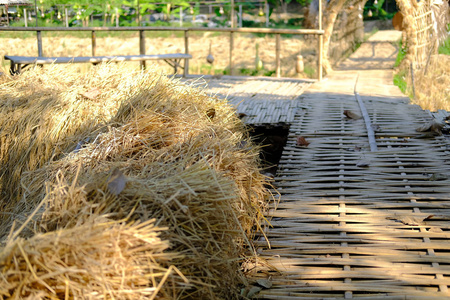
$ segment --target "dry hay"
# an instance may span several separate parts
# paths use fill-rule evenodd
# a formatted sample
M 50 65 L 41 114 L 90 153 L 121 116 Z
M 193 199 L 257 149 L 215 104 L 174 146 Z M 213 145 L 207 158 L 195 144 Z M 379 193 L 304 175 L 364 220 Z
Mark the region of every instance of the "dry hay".
M 251 256 L 250 238 L 258 228 L 267 204 L 263 178 L 258 169 L 258 156 L 233 108 L 224 101 L 212 98 L 200 91 L 169 80 L 154 71 L 123 76 L 115 66 L 104 66 L 88 75 L 63 74 L 62 68 L 54 66 L 48 70 L 27 72 L 17 78 L 11 78 L 1 86 L 0 90 L 16 91 L 17 102 L 9 98 L 9 115 L 3 107 L 3 116 L 13 115 L 1 130 L 16 134 L 16 139 L 3 135 L 7 141 L 2 152 L 2 164 L 9 163 L 4 159 L 18 141 L 40 154 L 38 162 L 25 151 L 17 155 L 21 181 L 20 200 L 2 199 L 10 204 L 0 226 L 12 230 L 3 232 L 3 247 L 0 251 L 0 300 L 14 293 L 23 297 L 59 298 L 67 297 L 133 299 L 142 298 L 183 298 L 198 299 L 237 298 L 238 286 L 246 280 L 239 271 L 240 262 Z M 53 140 L 39 139 L 30 130 L 41 113 L 48 121 L 40 123 L 39 132 L 44 137 L 57 135 Z M 89 100 L 79 94 L 96 87 L 101 93 Z M 19 116 L 11 108 L 21 103 Z M 66 120 L 62 127 L 53 119 Z M 58 82 L 73 82 L 60 88 Z M 21 126 L 15 126 L 13 120 L 21 120 Z M 4 190 L 12 189 L 4 183 Z
M 414 78 L 415 98 L 411 100 L 412 103 L 420 105 L 424 109 L 432 111 L 443 110 L 450 111 L 450 55 L 438 54 L 431 57 L 426 68 L 414 71 Z M 407 94 L 411 95 L 413 94 L 412 87 L 413 86 L 410 69 L 405 72 L 406 76 L 406 80 L 408 85 Z
M 133 78 L 125 74 L 118 68 L 94 68 L 90 74 L 67 73 L 64 66 L 47 68 L 43 73 L 37 69 L 32 72 L 24 72 L 23 76 L 15 77 L 3 76 L 3 82 L 0 87 L 0 158 L 2 165 L 0 173 L 2 197 L 6 199 L 13 199 L 17 197 L 20 177 L 23 172 L 36 169 L 51 159 L 56 159 L 71 146 L 83 139 L 83 135 L 92 134 L 98 125 L 107 121 L 115 114 L 120 103 L 125 100 L 135 84 L 132 79 L 146 80 L 151 78 Z M 86 92 L 98 91 L 98 96 L 90 97 Z M 8 202 L 4 201 L 0 208 L 4 211 Z

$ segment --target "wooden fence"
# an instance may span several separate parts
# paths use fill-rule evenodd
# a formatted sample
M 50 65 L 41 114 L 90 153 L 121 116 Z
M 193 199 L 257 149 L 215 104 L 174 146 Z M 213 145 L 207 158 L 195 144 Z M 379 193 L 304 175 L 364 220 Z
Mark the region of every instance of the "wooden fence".
M 90 31 L 92 43 L 92 56 L 96 56 L 96 31 L 138 31 L 140 44 L 139 49 L 139 54 L 145 54 L 145 31 L 159 31 L 184 32 L 184 43 L 185 53 L 189 53 L 189 32 L 220 32 L 229 33 L 229 58 L 230 74 L 233 75 L 234 67 L 233 51 L 234 47 L 234 34 L 240 33 L 275 34 L 276 40 L 276 76 L 281 78 L 281 64 L 280 60 L 281 44 L 281 34 L 300 35 L 314 35 L 318 36 L 317 55 L 318 80 L 322 80 L 322 59 L 323 31 L 321 26 L 317 29 L 281 29 L 259 28 L 197 28 L 161 27 L 77 27 L 79 28 L 71 27 L 68 28 L 64 27 L 0 27 L 0 31 L 35 31 L 37 35 L 38 52 L 38 56 L 43 57 L 42 42 L 42 31 Z M 145 61 L 141 61 L 142 66 L 145 67 Z M 15 53 L 10 53 L 10 55 L 15 55 Z M 188 65 L 185 67 L 188 69 Z

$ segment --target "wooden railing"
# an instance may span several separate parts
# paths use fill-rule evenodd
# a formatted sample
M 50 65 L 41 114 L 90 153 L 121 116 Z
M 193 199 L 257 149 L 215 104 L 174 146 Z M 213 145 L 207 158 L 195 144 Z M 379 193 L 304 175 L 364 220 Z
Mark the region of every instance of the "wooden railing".
M 184 43 L 185 53 L 189 53 L 189 32 L 222 32 L 229 33 L 230 42 L 229 53 L 230 74 L 233 75 L 234 67 L 233 51 L 234 47 L 234 37 L 235 33 L 247 33 L 276 34 L 276 76 L 281 78 L 281 64 L 280 60 L 281 42 L 281 34 L 300 35 L 314 35 L 318 36 L 317 55 L 318 80 L 322 80 L 322 56 L 323 34 L 324 32 L 321 28 L 321 23 L 318 29 L 282 29 L 260 28 L 209 28 L 199 27 L 191 28 L 169 27 L 68 27 L 70 28 L 62 27 L 0 27 L 0 31 L 35 31 L 37 34 L 38 56 L 43 56 L 42 43 L 42 31 L 90 31 L 92 43 L 92 56 L 96 55 L 96 31 L 139 31 L 139 54 L 145 54 L 145 31 L 159 31 L 184 32 Z M 141 61 L 142 66 L 145 67 L 145 61 Z M 185 66 L 188 70 L 189 65 Z M 14 52 L 10 55 L 16 55 Z

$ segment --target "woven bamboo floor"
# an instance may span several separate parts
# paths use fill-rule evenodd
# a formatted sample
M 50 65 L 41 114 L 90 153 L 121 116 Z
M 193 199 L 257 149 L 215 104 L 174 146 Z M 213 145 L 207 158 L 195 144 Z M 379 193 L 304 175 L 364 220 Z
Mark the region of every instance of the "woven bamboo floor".
M 392 84 L 392 70 L 335 71 L 325 82 L 313 84 L 300 99 L 302 109 L 298 111 L 290 128 L 289 139 L 281 160 L 275 182 L 279 195 L 268 216 L 271 225 L 266 228 L 267 239 L 261 234 L 256 243 L 261 262 L 252 266 L 254 279 L 267 277 L 274 286 L 260 292 L 256 298 L 266 299 L 450 299 L 448 287 L 450 283 L 450 144 L 445 136 L 427 138 L 414 130 L 432 120 L 430 114 L 409 103 Z M 360 114 L 360 109 L 354 95 L 354 89 L 357 75 L 358 81 L 357 88 L 376 129 L 377 151 L 371 152 L 363 119 L 349 119 L 344 114 L 345 109 Z M 310 143 L 307 147 L 297 146 L 297 139 L 301 135 Z
M 238 113 L 246 115 L 242 119 L 246 124 L 259 125 L 285 123 L 292 123 L 297 112 L 302 109 L 299 98 L 304 91 L 311 85 L 312 81 L 291 79 L 284 79 L 280 80 L 269 78 L 260 78 L 229 76 L 224 76 L 220 79 L 208 77 L 197 79 L 189 79 L 192 84 L 194 81 L 196 85 L 200 85 L 210 94 L 229 101 L 232 105 L 236 107 Z

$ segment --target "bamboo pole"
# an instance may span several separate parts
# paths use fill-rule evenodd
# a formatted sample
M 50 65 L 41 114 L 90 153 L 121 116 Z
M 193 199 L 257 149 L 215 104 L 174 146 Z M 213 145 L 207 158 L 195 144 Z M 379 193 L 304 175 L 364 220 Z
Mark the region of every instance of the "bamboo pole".
M 281 77 L 281 71 L 280 54 L 280 34 L 276 34 L 276 77 L 279 78 Z
M 24 21 L 25 27 L 28 27 L 27 13 L 27 9 L 25 7 L 24 10 Z
M 91 34 L 92 48 L 92 56 L 95 56 L 96 54 L 96 32 L 93 30 Z
M 354 92 L 357 101 L 360 107 L 360 109 L 364 119 L 366 127 L 371 152 L 373 152 L 378 151 L 374 130 L 373 130 L 370 118 L 363 102 L 358 92 L 357 91 L 357 86 L 359 75 L 358 76 L 355 83 Z
M 146 51 L 145 50 L 145 32 L 144 30 L 140 30 L 139 32 L 139 36 L 140 54 L 143 55 L 144 55 Z M 146 64 L 145 60 L 144 60 L 140 62 L 142 68 L 144 69 L 146 68 Z

